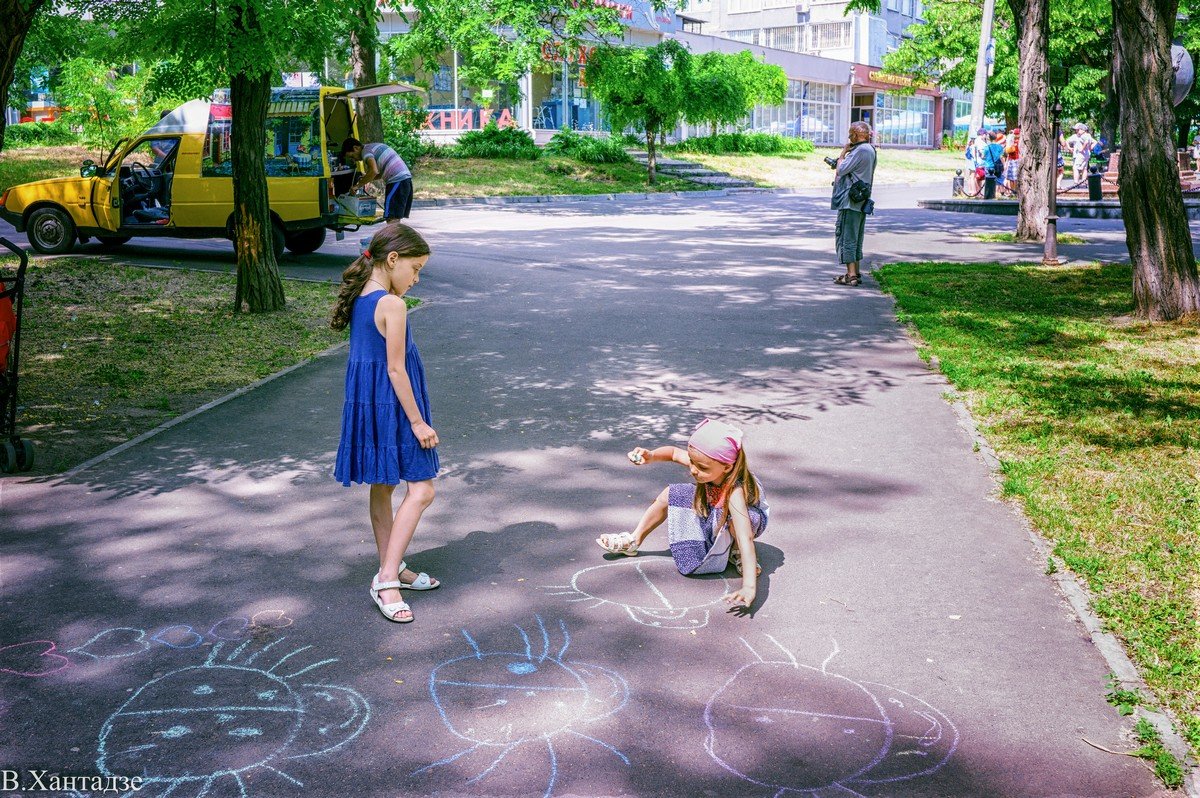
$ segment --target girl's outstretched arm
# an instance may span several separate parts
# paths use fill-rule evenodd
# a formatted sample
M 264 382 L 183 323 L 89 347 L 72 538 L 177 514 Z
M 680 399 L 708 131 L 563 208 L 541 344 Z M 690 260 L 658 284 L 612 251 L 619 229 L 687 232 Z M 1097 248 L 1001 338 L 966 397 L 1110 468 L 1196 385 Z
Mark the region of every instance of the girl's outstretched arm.
M 662 446 L 652 450 L 641 447 L 636 447 L 626 455 L 631 462 L 637 465 L 644 465 L 653 462 L 675 462 L 686 467 L 690 466 L 691 462 L 686 451 L 673 446 Z
M 755 601 L 758 567 L 753 534 L 743 488 L 739 485 L 734 487 L 729 496 L 726 506 L 735 541 L 740 554 L 743 583 L 740 589 L 723 597 L 725 601 L 736 606 L 749 607 Z
M 385 338 L 388 373 L 393 389 L 420 445 L 426 449 L 435 447 L 438 443 L 437 432 L 422 418 L 405 366 L 407 306 L 402 297 L 389 294 L 379 299 L 376 311 L 377 327 L 381 327 Z

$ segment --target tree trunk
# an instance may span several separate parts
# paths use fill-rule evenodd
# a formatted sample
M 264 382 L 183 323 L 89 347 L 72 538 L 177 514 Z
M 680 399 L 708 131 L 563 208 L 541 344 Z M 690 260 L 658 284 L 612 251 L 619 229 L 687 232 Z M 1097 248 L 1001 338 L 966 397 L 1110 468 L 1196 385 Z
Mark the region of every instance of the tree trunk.
M 1190 148 L 1191 142 L 1189 136 L 1193 121 L 1191 117 L 1176 117 L 1176 132 L 1177 136 L 1176 145 L 1178 149 L 1186 149 Z
M 1178 0 L 1112 0 L 1114 73 L 1121 102 L 1120 128 L 1122 141 L 1132 146 L 1123 146 L 1120 163 L 1120 200 L 1133 272 L 1133 293 L 1137 316 L 1150 320 L 1171 320 L 1200 312 L 1200 282 L 1177 167 L 1173 136 L 1174 120 L 1171 92 L 1174 75 L 1170 52 Z
M 350 58 L 352 82 L 355 87 L 372 85 L 378 82 L 376 66 L 377 32 L 371 11 L 359 5 L 356 11 L 359 23 L 350 34 Z M 381 142 L 385 139 L 378 98 L 371 97 L 355 100 L 359 139 L 365 142 Z
M 45 3 L 45 0 L 0 0 L 0 61 L 0 152 L 3 148 L 6 125 L 9 93 L 13 80 L 16 63 L 22 51 L 25 39 L 37 13 Z
M 1019 73 L 1018 113 L 1021 130 L 1018 178 L 1018 193 L 1019 201 L 1015 240 L 1029 242 L 1044 241 L 1049 211 L 1049 185 L 1056 171 L 1056 147 L 1052 140 L 1050 115 L 1047 100 L 1047 50 L 1049 35 L 1049 0 L 1008 0 L 1018 29 Z
M 283 289 L 272 243 L 273 234 L 267 187 L 264 150 L 264 135 L 271 91 L 271 72 L 263 72 L 256 75 L 237 73 L 231 77 L 231 104 L 232 120 L 231 135 L 234 212 L 234 242 L 237 255 L 237 275 L 234 311 L 240 313 L 244 302 L 251 313 L 281 310 L 285 304 Z

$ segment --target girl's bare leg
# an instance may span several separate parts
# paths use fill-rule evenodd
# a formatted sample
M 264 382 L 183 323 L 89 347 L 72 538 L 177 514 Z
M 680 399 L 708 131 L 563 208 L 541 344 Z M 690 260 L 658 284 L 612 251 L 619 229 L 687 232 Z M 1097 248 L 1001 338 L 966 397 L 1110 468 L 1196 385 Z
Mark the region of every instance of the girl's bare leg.
M 380 549 L 380 563 L 379 582 L 397 581 L 399 577 L 399 566 L 423 513 L 432 502 L 435 494 L 432 479 L 419 482 L 408 483 L 405 496 L 396 512 L 385 540 Z M 380 591 L 381 598 L 385 604 L 401 601 L 401 594 L 397 588 Z
M 639 546 L 650 533 L 664 522 L 667 517 L 669 488 L 665 488 L 646 510 L 632 533 L 634 538 L 635 545 Z
M 371 523 L 377 547 L 379 559 L 382 563 L 393 523 L 394 515 L 392 507 L 392 496 L 396 486 L 383 484 L 371 484 L 370 489 L 370 498 L 369 503 Z

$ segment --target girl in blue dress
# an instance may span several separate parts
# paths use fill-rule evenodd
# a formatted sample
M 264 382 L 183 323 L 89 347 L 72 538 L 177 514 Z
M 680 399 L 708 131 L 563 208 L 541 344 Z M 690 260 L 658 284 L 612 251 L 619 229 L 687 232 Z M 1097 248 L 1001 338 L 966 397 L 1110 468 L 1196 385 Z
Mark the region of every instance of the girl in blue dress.
M 422 362 L 408 327 L 404 294 L 419 281 L 419 275 L 430 255 L 429 245 L 416 231 L 402 223 L 390 223 L 377 233 L 363 252 L 345 271 L 330 325 L 335 330 L 351 328 L 341 433 L 334 474 L 344 485 L 370 483 L 369 509 L 381 565 L 368 590 L 382 614 L 391 621 L 406 623 L 414 619 L 410 608 L 399 589 L 427 590 L 439 586 L 437 579 L 407 569 L 403 557 L 422 515 L 434 498 L 433 479 L 439 470 L 437 433 L 431 426 L 430 405 Z M 398 509 L 393 513 L 392 494 L 400 480 L 408 486 Z

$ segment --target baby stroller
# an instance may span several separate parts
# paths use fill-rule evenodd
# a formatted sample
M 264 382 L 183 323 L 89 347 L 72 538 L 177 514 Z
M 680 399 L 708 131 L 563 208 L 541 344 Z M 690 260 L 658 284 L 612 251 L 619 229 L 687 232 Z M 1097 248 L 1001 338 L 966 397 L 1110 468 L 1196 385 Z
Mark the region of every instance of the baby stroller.
M 7 239 L 0 237 L 0 244 L 17 255 L 20 260 L 16 273 L 0 273 L 0 472 L 9 473 L 30 470 L 35 462 L 32 442 L 18 437 L 16 430 L 16 423 L 20 326 L 22 310 L 25 274 L 28 263 L 28 254 Z

